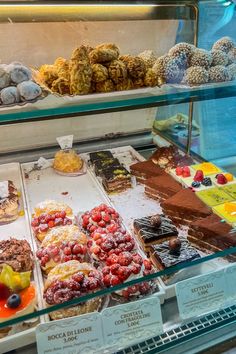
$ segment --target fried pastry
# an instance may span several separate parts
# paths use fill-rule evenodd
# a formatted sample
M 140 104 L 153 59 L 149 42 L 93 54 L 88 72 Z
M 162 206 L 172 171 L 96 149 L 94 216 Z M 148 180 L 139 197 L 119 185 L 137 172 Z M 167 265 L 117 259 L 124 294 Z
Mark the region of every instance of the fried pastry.
M 60 226 L 50 230 L 42 242 L 41 246 L 38 250 L 36 254 L 40 262 L 40 266 L 47 275 L 57 264 L 72 260 L 76 260 L 82 263 L 85 259 L 87 251 L 87 239 L 86 235 L 79 230 L 78 226 L 74 225 L 67 225 L 65 226 Z
M 143 78 L 137 78 L 139 79 L 134 79 L 132 80 L 133 84 L 133 88 L 137 89 L 145 86 L 144 83 L 144 82 Z
M 54 64 L 54 68 L 55 66 L 59 77 L 59 78 L 63 78 L 67 80 L 69 79 L 69 61 L 61 57 L 59 57 L 55 60 Z
M 50 65 L 44 64 L 46 65 L 42 65 L 39 70 L 40 74 L 40 75 L 42 79 L 46 86 L 47 85 L 50 89 L 54 80 L 55 81 L 58 77 L 57 70 L 54 66 L 55 65 Z
M 145 86 L 150 87 L 158 86 L 158 76 L 155 71 L 151 68 L 149 68 L 146 73 L 144 78 L 144 82 Z
M 103 63 L 118 59 L 119 55 L 119 48 L 114 44 L 110 43 L 106 43 L 104 44 L 103 44 L 96 46 L 96 48 L 89 53 L 89 56 L 91 63 Z
M 5 184 L 6 189 L 6 193 L 1 193 L 0 198 L 0 224 L 3 224 L 11 222 L 17 219 L 18 215 L 18 209 L 19 201 L 18 194 L 17 190 L 12 181 L 8 180 L 10 181 L 5 181 L 1 183 Z
M 96 92 L 100 93 L 105 92 L 110 92 L 115 91 L 115 86 L 112 80 L 111 79 L 107 79 L 107 80 L 100 82 L 96 84 Z
M 108 71 L 106 67 L 100 64 L 93 64 L 92 67 L 92 81 L 96 83 L 104 81 L 108 79 Z
M 119 82 L 116 86 L 116 90 L 119 91 L 130 90 L 134 88 L 134 86 L 133 82 L 131 78 L 127 77 L 126 79 L 121 82 Z
M 67 301 L 84 296 L 89 293 L 100 290 L 102 287 L 102 278 L 101 273 L 88 263 L 81 263 L 75 260 L 72 260 L 65 263 L 59 264 L 51 270 L 45 283 L 44 294 L 44 299 L 49 306 L 52 305 L 60 304 Z M 53 320 L 80 315 L 91 312 L 98 311 L 101 304 L 101 298 L 95 298 L 72 307 L 59 310 L 50 313 L 50 316 Z
M 62 95 L 70 94 L 70 84 L 69 80 L 63 77 L 59 77 L 59 78 L 54 81 L 53 80 L 52 86 L 51 88 L 52 92 L 58 93 Z
M 123 56 L 123 61 L 126 63 L 128 72 L 131 77 L 135 79 L 140 79 L 144 77 L 146 72 L 146 66 L 144 60 L 138 57 L 126 56 L 124 58 Z
M 152 50 L 146 50 L 144 51 L 137 56 L 144 60 L 146 67 L 147 68 L 152 68 L 153 65 L 157 58 Z
M 124 81 L 127 77 L 127 70 L 126 66 L 122 61 L 118 60 L 114 60 L 110 62 L 108 69 L 109 76 L 115 84 L 117 84 Z
M 91 84 L 92 78 L 92 69 L 89 60 L 87 49 L 87 48 L 83 45 L 76 49 L 75 49 L 72 55 L 69 66 L 70 74 L 70 90 L 71 94 L 76 95 L 88 94 L 90 91 Z

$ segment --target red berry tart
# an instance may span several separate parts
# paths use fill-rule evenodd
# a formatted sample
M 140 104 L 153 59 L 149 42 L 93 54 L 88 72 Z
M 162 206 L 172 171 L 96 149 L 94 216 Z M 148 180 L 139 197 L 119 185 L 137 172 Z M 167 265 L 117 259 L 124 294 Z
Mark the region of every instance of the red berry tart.
M 45 283 L 44 296 L 45 301 L 49 306 L 59 304 L 99 290 L 103 287 L 102 274 L 88 263 L 81 263 L 75 260 L 73 260 L 66 263 L 59 264 L 51 270 Z M 94 298 L 78 305 L 60 310 L 50 313 L 50 317 L 53 319 L 59 319 L 79 315 L 90 312 L 97 311 L 101 304 L 101 298 Z
M 94 208 L 90 211 L 85 212 L 82 216 L 81 218 L 82 224 L 83 229 L 87 231 L 90 234 L 97 230 L 97 228 L 105 228 L 110 225 L 120 225 L 120 217 L 118 213 L 111 207 L 106 205 L 107 204 L 102 204 L 97 207 Z
M 142 258 L 138 253 L 132 254 L 129 252 L 122 252 L 118 255 L 114 254 L 114 253 L 109 256 L 106 261 L 106 266 L 102 269 L 104 286 L 108 287 L 113 286 L 135 279 L 137 279 L 146 275 L 153 273 L 153 267 L 151 262 L 147 259 Z M 118 291 L 116 293 L 126 298 L 129 298 L 133 296 L 137 296 L 146 294 L 150 292 L 152 287 L 151 283 L 143 282 L 144 283 L 137 284 L 133 286 L 128 287 L 124 290 Z
M 93 258 L 97 261 L 102 261 L 102 262 L 106 261 L 109 256 L 113 254 L 119 255 L 122 252 L 126 251 L 131 252 L 135 247 L 135 242 L 132 236 L 124 230 L 119 230 L 114 233 L 107 233 L 109 234 L 104 233 L 94 232 L 92 240 L 88 240 L 88 246 L 89 252 Z
M 46 274 L 47 273 L 58 264 L 72 260 L 76 260 L 80 262 L 84 262 L 87 254 L 87 238 L 85 234 L 81 232 L 77 226 L 73 225 L 69 225 L 67 226 L 62 226 L 51 229 L 47 234 L 42 243 L 41 246 L 36 253 L 37 257 L 40 261 L 40 265 Z

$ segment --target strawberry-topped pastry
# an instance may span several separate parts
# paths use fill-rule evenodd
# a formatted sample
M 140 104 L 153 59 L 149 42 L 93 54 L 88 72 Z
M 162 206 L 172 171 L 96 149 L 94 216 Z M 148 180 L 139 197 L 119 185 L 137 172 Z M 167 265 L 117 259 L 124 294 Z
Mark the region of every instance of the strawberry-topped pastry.
M 87 252 L 87 239 L 86 235 L 79 230 L 78 226 L 74 225 L 67 225 L 53 228 L 48 232 L 46 236 L 42 242 L 41 246 L 36 253 L 36 255 L 40 261 L 40 265 L 44 272 L 47 273 L 58 264 L 72 260 L 76 260 L 84 263 Z
M 147 259 L 142 257 L 140 254 L 127 252 L 126 251 L 119 254 L 111 254 L 106 260 L 106 266 L 104 266 L 102 270 L 104 286 L 108 287 L 117 285 L 131 280 L 140 278 L 146 275 L 153 273 L 154 270 L 151 262 Z M 127 298 L 134 296 L 144 295 L 150 293 L 152 290 L 152 282 L 142 282 L 142 283 L 131 286 L 124 289 L 116 292 L 117 294 Z
M 135 249 L 135 242 L 132 236 L 123 229 L 121 228 L 113 233 L 106 232 L 107 230 L 100 232 L 97 231 L 93 232 L 93 237 L 88 242 L 88 248 L 89 252 L 94 260 L 103 262 L 107 260 L 110 255 L 114 254 L 118 255 L 122 252 L 127 251 L 129 252 Z
M 81 263 L 75 260 L 70 261 L 65 263 L 59 264 L 51 270 L 45 283 L 44 294 L 43 296 L 48 306 L 53 305 L 60 304 L 73 299 L 78 298 L 87 294 L 95 292 L 99 290 L 103 287 L 102 277 L 101 273 L 88 263 Z M 72 307 L 60 309 L 49 314 L 52 319 L 59 319 L 87 313 L 97 311 L 101 304 L 101 298 L 97 297 Z
M 18 317 L 25 315 L 34 311 L 34 308 L 36 304 L 36 290 L 34 284 L 30 281 L 31 275 L 31 271 L 23 272 L 15 272 L 10 265 L 4 264 L 2 267 L 0 275 L 0 322 L 2 322 Z
M 34 234 L 37 238 L 38 240 L 42 242 L 45 237 L 50 230 L 56 227 L 60 226 L 71 225 L 73 221 L 69 218 L 68 218 L 65 210 L 61 210 L 63 211 L 56 212 L 44 213 L 40 215 L 33 218 L 31 222 L 31 224 Z
M 109 225 L 114 224 L 118 224 L 119 226 L 121 222 L 119 214 L 115 211 L 115 209 L 105 204 L 101 204 L 90 211 L 85 212 L 81 217 L 82 225 L 83 229 L 87 231 L 90 234 L 94 232 L 97 228 L 105 228 Z

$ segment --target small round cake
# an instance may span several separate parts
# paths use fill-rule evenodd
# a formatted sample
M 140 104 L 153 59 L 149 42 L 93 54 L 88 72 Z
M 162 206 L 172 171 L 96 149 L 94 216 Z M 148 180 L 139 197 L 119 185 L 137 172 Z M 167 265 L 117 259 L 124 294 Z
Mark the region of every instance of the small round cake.
M 227 53 L 234 48 L 235 44 L 232 38 L 225 36 L 227 37 L 223 37 L 215 42 L 212 48 L 213 50 L 217 49 L 221 50 L 226 53 Z
M 236 47 L 234 48 L 233 49 L 229 51 L 228 56 L 228 58 L 229 64 L 236 63 Z
M 139 54 L 138 53 L 138 57 L 139 57 L 144 60 L 145 64 L 147 68 L 152 68 L 152 67 L 154 64 L 157 58 L 156 57 L 153 51 L 151 50 L 145 50 L 145 51 Z
M 0 97 L 2 104 L 7 105 L 18 103 L 20 102 L 20 97 L 19 92 L 15 86 L 8 86 L 10 87 L 6 87 L 0 91 Z
M 211 66 L 212 60 L 212 54 L 206 50 L 197 48 L 193 53 L 191 57 L 189 62 L 190 66 L 199 66 L 203 67 L 207 69 Z
M 227 68 L 228 72 L 230 76 L 231 81 L 232 80 L 235 80 L 236 78 L 236 63 L 232 63 L 234 64 L 230 64 Z
M 156 75 L 164 80 L 165 82 L 170 83 L 180 83 L 183 77 L 183 71 L 181 68 L 181 61 L 177 58 L 172 58 L 168 55 L 164 55 L 164 56 L 159 57 L 155 63 L 152 69 Z
M 5 68 L 1 66 L 0 69 L 0 89 L 2 89 L 10 85 L 10 75 L 6 72 Z
M 183 80 L 183 82 L 188 84 L 191 85 L 198 85 L 202 84 L 207 83 L 209 78 L 208 71 L 204 68 L 200 66 L 195 66 L 188 68 L 185 73 Z
M 83 161 L 80 157 L 76 152 L 76 151 L 72 149 L 69 149 L 65 150 L 61 150 L 56 153 L 55 156 L 53 164 L 53 168 L 58 172 L 66 174 L 75 173 L 80 172 L 83 166 Z
M 183 42 L 181 43 L 179 43 L 174 46 L 169 50 L 168 55 L 173 58 L 180 60 L 180 64 L 182 68 L 186 68 L 188 64 L 189 59 L 195 49 L 195 47 L 191 44 Z
M 227 68 L 221 65 L 216 65 L 218 66 L 211 67 L 209 70 L 209 81 L 212 82 L 223 82 L 228 81 L 230 80 L 230 76 Z
M 29 101 L 33 100 L 40 96 L 42 93 L 41 87 L 37 84 L 30 80 L 28 81 L 24 81 L 18 84 L 17 87 L 17 88 L 22 99 L 22 100 Z
M 229 61 L 227 54 L 221 50 L 216 49 L 211 51 L 212 57 L 212 62 L 211 66 L 221 65 L 226 66 L 228 63 L 228 59 Z

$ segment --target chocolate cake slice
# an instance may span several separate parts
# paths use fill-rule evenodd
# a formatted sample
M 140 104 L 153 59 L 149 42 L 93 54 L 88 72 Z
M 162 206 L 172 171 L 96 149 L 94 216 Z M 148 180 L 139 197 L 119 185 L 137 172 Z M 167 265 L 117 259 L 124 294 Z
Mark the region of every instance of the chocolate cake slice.
M 180 238 L 169 241 L 165 241 L 162 243 L 151 246 L 151 259 L 156 266 L 160 270 L 164 270 L 173 266 L 179 265 L 184 262 L 190 262 L 196 260 L 200 258 L 200 256 L 197 250 L 191 246 L 187 240 L 183 238 Z M 169 279 L 168 280 L 176 274 L 174 273 L 164 277 L 165 280 Z
M 164 215 L 154 215 L 152 216 L 144 217 L 139 219 L 135 219 L 133 224 L 135 233 L 140 243 L 146 252 L 148 251 L 151 245 L 162 242 L 170 238 L 170 237 L 178 235 L 178 232 L 176 228 L 173 224 L 171 220 Z
M 162 175 L 161 175 L 148 179 L 145 184 L 145 194 L 149 197 L 153 199 L 160 200 L 164 200 L 172 196 L 182 189 L 182 188 L 181 184 L 177 182 L 174 178 L 167 174 L 167 173 L 163 172 Z
M 152 161 L 148 160 L 150 161 L 145 161 L 136 163 L 130 166 L 130 168 L 131 174 L 135 176 L 137 181 L 137 182 L 145 184 L 146 179 L 156 176 L 158 176 L 164 173 L 164 170 L 160 167 L 155 164 Z
M 215 252 L 226 249 L 230 247 L 236 247 L 236 230 L 234 234 L 232 231 L 232 227 L 228 224 L 226 222 L 222 222 L 221 218 L 214 214 L 212 214 L 205 218 L 197 220 L 191 224 L 188 233 L 188 238 L 197 248 Z
M 163 202 L 162 201 L 161 205 L 164 211 L 175 223 L 184 225 L 188 225 L 192 222 L 200 218 L 204 218 L 211 214 L 211 209 L 207 206 L 196 196 L 194 192 L 189 189 L 182 189 L 177 193 Z
M 109 158 L 113 158 L 113 154 L 108 150 L 102 150 L 104 151 L 99 151 L 90 153 L 89 155 L 90 159 L 90 163 L 93 165 L 95 161 L 99 160 L 103 160 Z
M 110 157 L 112 158 L 107 158 L 99 160 L 94 161 L 94 170 L 96 175 L 99 176 L 100 176 L 105 169 L 110 168 L 116 168 L 120 166 L 122 166 L 117 158 Z
M 126 189 L 131 187 L 131 176 L 127 169 L 121 165 L 117 167 L 110 167 L 106 169 L 101 172 L 102 182 L 102 183 L 104 187 L 107 192 L 115 192 L 122 191 Z

